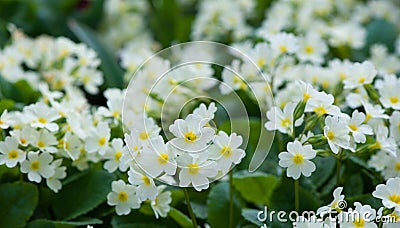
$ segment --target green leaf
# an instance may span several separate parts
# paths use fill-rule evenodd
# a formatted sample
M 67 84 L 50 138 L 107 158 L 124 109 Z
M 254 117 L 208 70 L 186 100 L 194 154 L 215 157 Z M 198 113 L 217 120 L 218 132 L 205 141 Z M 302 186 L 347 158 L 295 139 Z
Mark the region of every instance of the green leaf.
M 172 207 L 168 214 L 169 218 L 170 217 L 177 222 L 180 226 L 185 228 L 189 228 L 193 226 L 192 223 L 191 219 L 180 211 Z
M 397 29 L 395 25 L 394 24 L 383 19 L 373 19 L 371 22 L 366 25 L 367 34 L 366 43 L 366 48 L 370 48 L 373 44 L 378 43 L 386 45 L 390 52 L 394 50 L 394 46 L 397 36 Z
M 90 47 L 95 50 L 101 60 L 101 64 L 100 67 L 104 74 L 106 88 L 111 88 L 113 87 L 122 89 L 124 85 L 123 76 L 124 72 L 116 61 L 116 60 L 108 49 L 101 42 L 97 37 L 93 30 L 92 31 L 89 27 L 74 20 L 70 20 L 68 24 L 71 30 L 81 41 L 85 43 Z
M 74 221 L 53 221 L 45 219 L 38 219 L 28 223 L 27 227 L 30 228 L 40 228 L 44 227 L 65 228 L 81 226 L 84 226 L 97 224 L 101 224 L 104 223 L 100 220 L 95 218 L 82 218 L 82 219 Z
M 61 220 L 71 220 L 92 210 L 102 203 L 105 202 L 107 194 L 111 191 L 111 183 L 115 178 L 115 176 L 103 170 L 98 170 L 94 171 L 90 171 L 84 175 L 77 179 L 67 184 L 63 188 L 58 194 L 54 201 L 53 208 L 54 213 L 57 218 Z
M 294 192 L 294 180 L 286 177 L 282 177 L 280 181 L 276 184 L 272 191 L 270 195 L 270 208 L 273 210 L 277 210 L 292 211 L 295 209 L 294 204 L 295 197 Z M 320 199 L 316 197 L 316 195 L 300 186 L 299 189 L 300 206 L 300 210 L 315 210 L 319 207 L 321 203 Z
M 0 102 L 0 113 L 1 113 L 5 110 L 12 110 L 14 108 L 15 104 L 15 102 L 13 100 L 9 99 L 1 99 Z
M 262 226 L 264 224 L 258 220 L 257 216 L 259 212 L 259 210 L 251 209 L 242 209 L 242 213 L 243 218 L 249 222 L 258 226 Z
M 26 223 L 32 215 L 36 206 L 38 202 L 38 191 L 35 185 L 30 183 L 14 182 L 16 183 L 8 183 L 0 185 L 0 227 L 24 227 Z
M 279 180 L 275 176 L 261 173 L 259 172 L 254 173 L 250 173 L 246 171 L 242 171 L 242 172 L 235 174 L 233 182 L 235 187 L 241 194 L 244 199 L 252 203 L 265 205 L 269 205 L 269 196 L 271 193 L 273 188 Z
M 308 178 L 317 188 L 321 187 L 328 179 L 329 178 L 331 173 L 334 172 L 336 165 L 336 159 L 333 157 L 316 157 L 313 161 L 318 168 L 316 170 L 311 176 L 312 177 Z
M 229 226 L 229 217 L 230 219 L 229 210 L 230 206 L 229 193 L 229 184 L 225 182 L 221 182 L 216 185 L 212 188 L 207 200 L 208 216 L 207 220 L 211 227 L 225 227 Z M 233 202 L 234 209 L 233 207 L 233 222 L 234 226 L 240 223 L 242 219 L 241 214 L 241 209 L 244 203 L 240 199 L 235 191 L 234 193 Z
M 0 98 L 2 99 L 7 98 L 12 100 L 16 102 L 21 102 L 27 104 L 33 103 L 36 102 L 40 95 L 41 94 L 37 91 L 33 90 L 29 83 L 28 82 L 24 80 L 20 80 L 14 83 L 12 83 L 8 81 L 1 76 L 0 77 Z

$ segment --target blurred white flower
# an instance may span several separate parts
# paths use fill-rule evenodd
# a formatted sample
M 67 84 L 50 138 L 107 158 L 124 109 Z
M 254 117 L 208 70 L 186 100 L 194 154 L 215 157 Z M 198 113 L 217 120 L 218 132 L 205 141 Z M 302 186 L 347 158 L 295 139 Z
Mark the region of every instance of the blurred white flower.
M 5 140 L 0 142 L 0 165 L 4 164 L 9 168 L 15 167 L 18 163 L 22 163 L 26 158 L 26 153 L 18 148 L 18 142 L 16 138 L 7 136 Z
M 42 177 L 44 178 L 48 178 L 54 175 L 55 171 L 55 167 L 51 164 L 53 157 L 51 154 L 44 152 L 43 153 L 30 151 L 27 155 L 27 160 L 23 161 L 20 168 L 22 173 L 27 173 L 28 175 L 28 179 L 35 182 L 40 183 L 42 179 Z
M 116 206 L 115 209 L 117 214 L 120 215 L 126 215 L 130 213 L 131 209 L 135 209 L 140 208 L 141 201 L 139 200 L 135 194 L 136 193 L 135 188 L 134 186 L 124 183 L 124 181 L 120 180 L 116 181 L 112 181 L 112 192 L 108 193 L 107 198 L 107 203 L 112 206 Z

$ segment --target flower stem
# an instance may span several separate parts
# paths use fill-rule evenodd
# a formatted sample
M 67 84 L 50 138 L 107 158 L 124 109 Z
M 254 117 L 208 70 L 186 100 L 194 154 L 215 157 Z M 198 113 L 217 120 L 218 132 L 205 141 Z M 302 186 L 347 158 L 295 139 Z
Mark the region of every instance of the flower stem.
M 229 227 L 233 228 L 233 171 L 232 169 L 229 173 L 229 182 L 230 192 L 229 190 L 230 194 L 229 197 L 230 201 L 229 210 Z
M 342 153 L 341 148 L 338 154 L 337 159 L 336 175 L 336 185 L 339 186 L 341 177 L 341 171 L 342 155 L 341 157 Z
M 299 211 L 299 204 L 300 206 L 299 197 L 299 179 L 296 179 L 294 183 L 295 193 L 295 209 L 298 213 Z
M 194 228 L 197 228 L 197 224 L 196 219 L 193 212 L 190 201 L 188 192 L 186 188 L 183 188 L 184 195 L 187 205 L 187 209 L 188 207 L 189 214 L 191 218 L 192 222 Z

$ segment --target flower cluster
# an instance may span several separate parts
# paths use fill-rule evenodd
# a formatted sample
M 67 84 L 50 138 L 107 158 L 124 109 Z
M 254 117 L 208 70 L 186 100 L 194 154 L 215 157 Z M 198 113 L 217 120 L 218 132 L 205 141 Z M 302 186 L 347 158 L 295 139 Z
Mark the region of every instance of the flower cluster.
M 0 74 L 7 80 L 11 82 L 16 82 L 20 80 L 25 80 L 33 87 L 37 89 L 40 82 L 46 82 L 52 90 L 62 90 L 67 87 L 77 87 L 82 86 L 86 92 L 96 95 L 99 91 L 98 87 L 103 84 L 102 72 L 97 69 L 100 64 L 100 60 L 95 51 L 89 48 L 84 44 L 77 44 L 65 37 L 61 37 L 55 38 L 43 35 L 33 39 L 26 36 L 19 30 L 10 24 L 9 28 L 12 34 L 12 38 L 11 43 L 4 48 L 0 53 Z

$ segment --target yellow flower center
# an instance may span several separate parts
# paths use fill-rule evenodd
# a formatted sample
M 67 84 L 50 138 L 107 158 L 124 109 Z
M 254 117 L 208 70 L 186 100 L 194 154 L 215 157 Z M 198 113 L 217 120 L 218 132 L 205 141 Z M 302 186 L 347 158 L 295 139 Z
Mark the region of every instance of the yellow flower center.
M 286 118 L 287 119 L 283 119 L 281 122 L 281 126 L 284 127 L 288 128 L 291 124 L 291 123 L 290 119 Z
M 396 171 L 400 172 L 400 162 L 397 162 L 395 167 Z
M 225 158 L 233 156 L 232 155 L 232 150 L 230 146 L 224 146 L 221 150 L 220 152 Z
M 368 113 L 366 115 L 365 122 L 368 122 L 372 117 L 372 115 Z
M 70 144 L 67 140 L 65 143 L 65 149 L 69 151 L 70 149 Z
M 314 48 L 310 45 L 307 45 L 305 48 L 305 52 L 308 54 L 312 54 L 314 52 Z
M 365 77 L 360 77 L 362 78 L 359 78 L 358 82 L 360 83 L 364 83 L 366 79 Z
M 257 61 L 257 65 L 260 67 L 264 66 L 266 62 L 265 59 L 262 58 Z
M 392 220 L 390 220 L 396 222 L 400 221 L 400 216 L 395 213 L 394 211 L 393 213 L 392 213 L 388 215 Z
M 278 47 L 280 48 L 278 49 L 282 52 L 280 53 L 284 53 L 287 52 L 287 47 L 283 45 L 282 45 Z
M 150 180 L 147 176 L 143 176 L 142 179 L 145 185 L 150 186 L 151 185 L 151 181 Z
M 299 165 L 303 163 L 304 161 L 304 156 L 302 154 L 296 153 L 293 158 L 293 162 L 297 165 Z
M 6 124 L 4 122 L 4 120 L 3 122 L 0 118 L 0 125 Z
M 31 162 L 31 166 L 30 164 L 31 170 L 36 171 L 40 169 L 40 162 L 38 161 L 35 161 Z
M 45 147 L 45 143 L 43 141 L 39 140 L 37 145 L 38 145 L 39 148 L 41 148 Z
M 123 152 L 119 151 L 117 152 L 116 152 L 114 156 L 116 161 L 120 161 L 121 155 L 122 157 L 122 153 Z
M 399 98 L 397 97 L 390 97 L 389 99 L 392 104 L 397 104 L 399 102 Z
M 314 110 L 315 113 L 317 113 L 317 115 L 321 116 L 325 114 L 327 114 L 327 110 L 324 108 L 326 107 L 324 107 L 320 105 L 321 106 L 316 107 Z
M 311 98 L 311 95 L 308 93 L 306 91 L 303 95 L 303 100 L 305 101 L 309 101 L 307 100 Z
M 98 142 L 99 146 L 104 146 L 106 142 L 106 136 L 105 138 L 104 136 L 100 138 Z
M 344 73 L 343 72 L 339 73 L 339 77 L 342 81 L 343 80 L 347 78 L 347 75 Z
M 353 225 L 357 228 L 361 228 L 365 227 L 365 220 L 361 218 L 357 218 L 355 222 L 353 222 Z
M 14 159 L 18 158 L 18 152 L 15 150 L 13 150 L 8 153 L 8 158 L 10 159 Z
M 48 123 L 46 122 L 48 121 L 44 118 L 40 117 L 39 119 L 38 117 L 38 122 L 44 124 Z
M 165 165 L 168 161 L 169 157 L 168 154 L 164 153 L 163 153 L 159 155 L 158 160 L 159 164 L 161 165 Z
M 335 137 L 334 133 L 332 131 L 328 131 L 327 136 L 329 140 L 333 140 Z
M 24 138 L 20 138 L 20 143 L 22 144 L 26 144 L 27 142 L 28 141 Z
M 394 194 L 390 196 L 389 199 L 391 201 L 399 205 L 400 205 L 400 195 Z
M 187 133 L 184 135 L 184 137 L 186 142 L 193 143 L 197 138 L 196 134 L 193 134 L 195 133 L 191 131 Z
M 142 132 L 139 134 L 139 138 L 142 140 L 147 140 L 149 138 L 149 134 L 146 132 Z
M 127 193 L 125 192 L 119 192 L 118 195 L 118 200 L 121 202 L 126 202 L 128 199 L 129 198 Z
M 139 149 L 139 147 L 138 146 L 134 146 L 133 149 L 134 151 L 138 151 Z
M 188 170 L 190 174 L 195 175 L 199 172 L 199 166 L 195 163 L 193 164 L 189 164 L 188 166 Z
M 350 124 L 349 127 L 351 130 L 356 131 L 358 130 L 357 126 L 353 124 Z
M 114 111 L 112 115 L 114 118 L 119 118 L 119 112 L 115 111 Z

